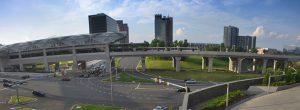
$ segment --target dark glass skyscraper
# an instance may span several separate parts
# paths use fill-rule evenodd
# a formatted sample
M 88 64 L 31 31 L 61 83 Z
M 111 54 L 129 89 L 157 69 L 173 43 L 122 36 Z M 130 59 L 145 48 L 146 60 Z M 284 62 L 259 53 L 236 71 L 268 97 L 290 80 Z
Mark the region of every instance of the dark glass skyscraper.
M 126 34 L 127 34 L 125 39 L 120 42 L 124 43 L 129 43 L 129 29 L 127 24 L 125 22 L 124 24 L 122 20 L 117 20 L 117 22 L 119 29 L 118 31 L 121 32 L 126 32 Z
M 157 39 L 165 42 L 165 46 L 171 46 L 171 45 L 173 41 L 173 18 L 168 16 L 169 17 L 163 16 L 163 18 L 161 14 L 156 14 L 155 17 L 155 38 Z
M 107 15 L 103 13 L 98 13 L 100 14 L 93 15 L 89 15 L 89 32 L 92 33 L 111 32 L 118 32 L 118 26 L 116 20 L 115 20 Z

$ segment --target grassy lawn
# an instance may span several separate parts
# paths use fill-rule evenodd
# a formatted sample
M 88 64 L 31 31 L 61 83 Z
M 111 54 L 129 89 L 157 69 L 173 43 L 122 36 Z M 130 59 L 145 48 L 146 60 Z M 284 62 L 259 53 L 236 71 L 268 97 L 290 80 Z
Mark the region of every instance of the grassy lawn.
M 37 100 L 38 99 L 34 98 L 23 96 L 19 96 L 19 100 L 21 104 L 25 104 L 30 103 Z M 11 104 L 17 104 L 17 97 L 15 96 L 11 96 L 11 97 L 8 103 Z
M 199 56 L 189 56 L 183 61 L 181 61 L 181 72 L 175 72 L 175 68 L 172 67 L 172 60 L 151 59 L 147 58 L 146 61 L 146 73 L 152 75 L 165 77 L 169 78 L 185 80 L 183 79 L 193 79 L 201 81 L 226 82 L 236 80 L 259 77 L 263 76 L 259 74 L 247 73 L 238 74 L 227 70 L 228 68 L 228 59 L 224 59 L 216 58 L 214 60 L 214 72 L 208 73 L 207 70 L 208 69 L 202 70 L 201 66 L 202 62 L 202 58 Z M 140 63 L 138 68 L 142 68 L 141 67 Z
M 98 105 L 84 104 L 81 104 L 73 106 L 72 110 L 126 110 L 124 108 L 113 106 L 108 106 Z
M 113 81 L 116 82 L 128 82 L 143 83 L 154 83 L 154 81 L 152 80 L 144 79 L 130 75 L 126 73 L 122 73 L 118 74 L 119 77 L 117 81 L 115 76 L 113 79 Z M 110 79 L 106 79 L 108 80 L 104 80 L 106 81 L 110 81 Z

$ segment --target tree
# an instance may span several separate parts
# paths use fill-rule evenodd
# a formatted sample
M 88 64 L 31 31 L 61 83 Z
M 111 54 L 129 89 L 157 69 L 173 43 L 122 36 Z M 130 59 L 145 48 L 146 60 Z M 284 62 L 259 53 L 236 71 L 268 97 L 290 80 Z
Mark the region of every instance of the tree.
M 187 39 L 184 39 L 183 43 L 183 47 L 188 47 L 188 44 Z
M 157 39 L 153 39 L 151 42 L 150 47 L 157 47 L 159 44 L 159 40 Z
M 251 51 L 251 53 L 257 53 L 257 49 L 255 48 L 253 48 L 249 51 Z
M 178 41 L 176 39 L 174 42 L 174 46 L 177 47 L 178 45 Z
M 177 45 L 179 47 L 183 47 L 183 41 L 179 41 Z
M 145 47 L 149 47 L 150 44 L 148 43 L 150 42 L 144 41 L 144 45 Z
M 164 47 L 165 46 L 165 42 L 163 41 L 159 41 L 158 43 L 158 47 Z

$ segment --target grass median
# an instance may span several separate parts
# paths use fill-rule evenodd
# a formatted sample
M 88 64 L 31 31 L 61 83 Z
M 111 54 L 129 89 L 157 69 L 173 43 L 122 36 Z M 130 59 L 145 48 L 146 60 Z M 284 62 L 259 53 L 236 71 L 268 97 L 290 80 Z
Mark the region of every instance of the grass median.
M 108 106 L 98 105 L 84 104 L 77 104 L 79 105 L 74 105 L 71 110 L 126 110 L 124 108 L 115 106 Z
M 19 96 L 19 103 L 22 104 L 27 104 L 33 102 L 37 100 L 38 99 L 34 98 L 23 96 Z M 11 96 L 9 102 L 7 103 L 12 104 L 18 104 L 17 100 L 17 96 Z
M 228 59 L 219 58 L 215 58 L 214 61 L 214 71 L 212 72 L 207 72 L 207 69 L 202 70 L 204 69 L 201 68 L 202 64 L 202 58 L 199 56 L 190 56 L 181 61 L 180 65 L 181 67 L 181 71 L 179 72 L 175 72 L 175 68 L 172 67 L 172 60 L 146 58 L 146 73 L 151 75 L 164 77 L 169 78 L 182 80 L 187 79 L 194 79 L 200 81 L 206 81 L 221 82 L 225 82 L 244 79 L 259 77 L 263 76 L 262 75 L 253 73 L 246 73 L 238 74 L 227 70 L 228 68 Z M 138 68 L 140 69 L 141 65 L 139 64 Z

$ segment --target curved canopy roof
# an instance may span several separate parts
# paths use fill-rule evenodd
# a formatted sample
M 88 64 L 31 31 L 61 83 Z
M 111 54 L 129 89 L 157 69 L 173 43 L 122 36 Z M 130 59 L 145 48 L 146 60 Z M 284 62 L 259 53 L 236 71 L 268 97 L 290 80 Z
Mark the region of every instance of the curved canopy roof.
M 73 35 L 57 37 L 44 39 L 31 41 L 19 43 L 11 44 L 12 45 L 7 45 L 0 47 L 0 51 L 15 52 L 32 50 L 48 48 L 52 48 L 63 47 L 81 45 L 101 44 L 108 44 L 116 42 L 120 40 L 121 39 L 125 38 L 126 34 L 124 33 L 106 32 L 104 33 L 84 34 L 77 35 Z

